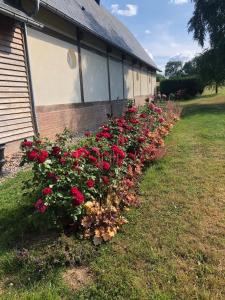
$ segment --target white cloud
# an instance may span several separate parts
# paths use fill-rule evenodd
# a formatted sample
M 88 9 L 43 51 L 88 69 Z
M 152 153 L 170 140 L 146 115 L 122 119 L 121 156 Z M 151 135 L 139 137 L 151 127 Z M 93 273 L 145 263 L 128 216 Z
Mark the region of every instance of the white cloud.
M 150 34 L 152 32 L 150 30 L 146 29 L 145 32 L 146 34 Z
M 112 4 L 111 7 L 111 11 L 114 15 L 115 14 L 123 16 L 129 17 L 137 15 L 138 10 L 138 6 L 133 4 L 128 4 L 126 5 L 126 9 L 121 9 L 119 5 L 120 4 Z
M 149 50 L 147 52 L 151 51 L 155 61 L 159 68 L 164 71 L 166 63 L 172 59 L 176 59 L 180 60 L 185 61 L 189 60 L 202 51 L 199 45 L 193 41 L 185 37 L 180 37 L 178 38 L 172 34 L 172 28 L 171 30 L 172 23 L 167 21 L 168 22 L 156 24 L 151 28 L 152 32 L 152 38 L 147 40 L 143 40 L 142 44 L 144 48 Z
M 169 4 L 170 3 L 171 4 L 178 5 L 182 5 L 188 3 L 188 0 L 170 0 Z

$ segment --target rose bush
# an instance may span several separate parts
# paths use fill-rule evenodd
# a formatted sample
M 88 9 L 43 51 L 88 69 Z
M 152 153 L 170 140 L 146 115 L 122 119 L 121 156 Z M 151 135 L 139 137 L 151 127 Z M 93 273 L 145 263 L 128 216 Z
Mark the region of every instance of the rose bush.
M 102 125 L 96 134 L 86 132 L 83 140 L 75 146 L 71 144 L 67 133 L 58 136 L 54 142 L 44 139 L 35 138 L 31 141 L 24 140 L 21 146 L 24 153 L 22 163 L 32 163 L 34 176 L 32 184 L 37 190 L 37 199 L 34 205 L 40 214 L 51 213 L 57 223 L 65 225 L 77 223 L 84 229 L 84 236 L 93 237 L 95 242 L 107 241 L 113 237 L 121 225 L 127 222 L 122 216 L 122 212 L 126 207 L 139 205 L 135 190 L 135 183 L 142 171 L 145 164 L 163 156 L 165 152 L 164 143 L 164 138 L 169 132 L 179 116 L 179 112 L 172 103 L 167 104 L 167 109 L 163 110 L 152 103 L 147 103 L 139 109 L 130 102 L 122 117 L 109 119 L 107 123 Z

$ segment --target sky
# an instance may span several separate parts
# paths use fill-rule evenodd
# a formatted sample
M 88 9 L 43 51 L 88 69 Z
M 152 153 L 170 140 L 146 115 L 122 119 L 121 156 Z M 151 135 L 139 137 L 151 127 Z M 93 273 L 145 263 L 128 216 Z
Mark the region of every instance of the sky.
M 164 71 L 166 63 L 170 60 L 179 59 L 177 60 L 187 61 L 194 57 L 198 53 L 202 52 L 202 50 L 198 44 L 193 39 L 193 35 L 188 33 L 187 24 L 193 13 L 194 6 L 191 0 L 132 0 L 134 1 L 126 0 L 101 0 L 101 4 L 120 20 L 123 24 L 124 23 L 135 36 L 144 48 L 154 60 L 159 68 Z

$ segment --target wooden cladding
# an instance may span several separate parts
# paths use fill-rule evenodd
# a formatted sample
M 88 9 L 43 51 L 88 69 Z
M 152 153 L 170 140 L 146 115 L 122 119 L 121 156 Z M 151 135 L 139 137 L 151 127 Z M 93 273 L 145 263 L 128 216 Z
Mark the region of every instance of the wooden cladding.
M 26 62 L 26 56 L 24 46 L 23 33 L 20 27 L 14 23 L 11 19 L 1 16 L 0 25 L 0 144 L 6 143 L 28 137 L 33 136 L 34 132 L 32 119 L 32 115 L 30 101 L 30 95 L 28 77 Z

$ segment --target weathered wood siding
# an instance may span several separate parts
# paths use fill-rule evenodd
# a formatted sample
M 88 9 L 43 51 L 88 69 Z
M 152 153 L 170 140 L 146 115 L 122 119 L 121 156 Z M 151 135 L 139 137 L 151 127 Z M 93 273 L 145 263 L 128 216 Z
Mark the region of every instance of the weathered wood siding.
M 31 111 L 30 98 L 27 69 L 25 61 L 26 61 L 26 57 L 25 53 L 22 29 L 11 20 L 2 16 L 1 15 L 0 22 L 0 143 L 6 143 L 32 136 L 34 132 L 33 127 Z

